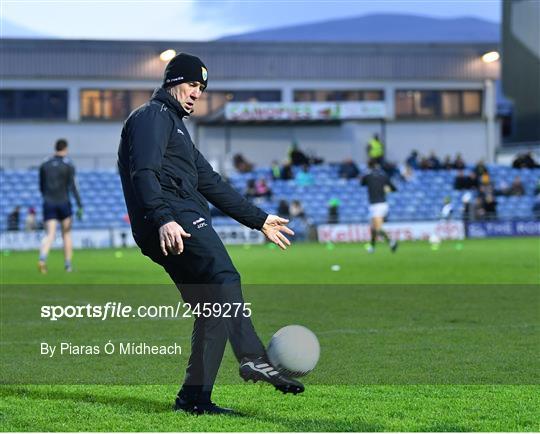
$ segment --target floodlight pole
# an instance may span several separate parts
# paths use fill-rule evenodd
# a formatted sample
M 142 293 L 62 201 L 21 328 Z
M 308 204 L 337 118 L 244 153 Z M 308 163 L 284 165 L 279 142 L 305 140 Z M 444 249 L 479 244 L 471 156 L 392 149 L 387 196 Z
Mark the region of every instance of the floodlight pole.
M 385 117 L 380 119 L 381 123 L 381 141 L 383 145 L 383 149 L 386 156 L 387 147 L 386 138 L 386 121 Z
M 232 145 L 231 142 L 231 128 L 230 123 L 226 120 L 225 127 L 225 154 L 228 156 L 231 152 Z
M 484 84 L 485 90 L 485 94 L 484 98 L 485 106 L 484 111 L 485 115 L 486 135 L 486 161 L 490 163 L 494 163 L 495 141 L 496 131 L 495 112 L 496 102 L 494 81 L 491 79 L 487 79 Z

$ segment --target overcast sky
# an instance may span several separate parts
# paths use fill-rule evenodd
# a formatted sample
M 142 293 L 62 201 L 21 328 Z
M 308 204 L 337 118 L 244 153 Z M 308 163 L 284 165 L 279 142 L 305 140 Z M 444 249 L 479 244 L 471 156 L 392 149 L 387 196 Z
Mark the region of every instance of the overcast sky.
M 94 0 L 90 1 L 64 0 L 45 1 L 33 0 L 0 0 L 2 24 L 0 31 L 2 37 L 32 37 L 36 36 L 81 39 L 182 40 L 209 40 L 227 35 L 282 26 L 376 13 L 406 13 L 449 18 L 453 17 L 470 16 L 497 22 L 501 20 L 501 0 L 339 0 L 257 0 L 234 0 L 136 1 L 112 1 Z

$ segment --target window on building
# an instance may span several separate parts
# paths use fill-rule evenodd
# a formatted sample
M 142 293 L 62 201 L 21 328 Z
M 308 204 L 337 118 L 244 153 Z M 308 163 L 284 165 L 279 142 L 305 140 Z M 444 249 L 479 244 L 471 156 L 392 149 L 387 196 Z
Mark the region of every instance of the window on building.
M 412 91 L 397 91 L 395 99 L 395 109 L 397 117 L 406 117 L 415 115 L 414 92 Z
M 460 92 L 454 91 L 450 92 L 442 92 L 441 97 L 441 106 L 443 117 L 458 117 L 460 114 Z
M 6 90 L 2 90 L 0 93 L 0 114 L 2 119 L 16 118 L 15 101 L 15 91 Z
M 353 102 L 356 101 L 380 101 L 384 100 L 384 92 L 381 90 L 294 90 L 294 102 L 326 102 L 349 101 Z
M 130 112 L 146 102 L 151 97 L 152 91 L 148 90 L 116 90 L 94 89 L 86 89 L 81 91 L 81 119 L 86 120 L 122 120 L 126 118 Z M 243 102 L 277 102 L 281 101 L 281 91 L 267 90 L 237 90 L 233 91 L 204 91 L 195 106 L 194 117 L 199 117 L 208 115 L 222 108 L 226 102 L 232 101 Z
M 482 91 L 468 91 L 454 90 L 450 91 L 432 90 L 397 90 L 395 96 L 395 104 L 396 116 L 399 118 L 457 118 L 480 117 L 482 112 Z
M 436 116 L 438 107 L 439 99 L 439 93 L 435 91 L 424 91 L 420 92 L 413 92 L 414 106 L 415 110 L 418 115 L 422 117 L 432 117 Z
M 35 120 L 57 119 L 55 120 L 67 119 L 67 108 L 68 90 L 62 90 L 52 89 L 42 90 L 27 89 L 7 90 L 0 90 L 0 117 L 3 119 L 24 120 L 37 119 Z
M 99 89 L 85 89 L 80 92 L 81 114 L 81 119 L 86 120 L 123 120 L 135 109 L 146 102 L 152 96 L 152 90 L 121 90 Z
M 479 91 L 466 91 L 462 93 L 462 101 L 463 113 L 467 116 L 480 116 L 482 109 L 482 93 Z
M 281 102 L 281 91 L 277 90 L 213 90 L 204 92 L 195 106 L 194 116 L 205 116 L 222 109 L 227 102 Z

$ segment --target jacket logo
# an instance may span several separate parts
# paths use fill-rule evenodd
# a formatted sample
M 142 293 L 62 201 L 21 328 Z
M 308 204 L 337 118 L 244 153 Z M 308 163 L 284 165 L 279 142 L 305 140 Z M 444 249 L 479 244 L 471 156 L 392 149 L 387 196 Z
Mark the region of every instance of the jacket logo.
M 206 226 L 208 226 L 206 222 L 205 218 L 201 217 L 196 220 L 192 222 L 194 226 L 196 226 L 197 229 L 200 229 Z
M 177 128 L 177 133 L 179 133 L 183 135 L 184 135 L 183 131 L 181 129 Z

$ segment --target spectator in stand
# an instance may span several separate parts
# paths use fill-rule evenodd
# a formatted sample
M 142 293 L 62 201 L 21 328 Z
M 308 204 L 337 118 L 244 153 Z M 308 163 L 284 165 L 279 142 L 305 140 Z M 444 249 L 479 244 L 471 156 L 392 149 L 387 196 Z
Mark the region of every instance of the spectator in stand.
M 462 157 L 461 153 L 457 153 L 453 164 L 453 168 L 459 170 L 461 169 L 465 169 L 466 165 L 464 160 Z
M 477 164 L 473 170 L 474 174 L 476 175 L 477 183 L 480 186 L 487 186 L 491 184 L 491 180 L 490 177 L 489 172 L 486 165 L 484 164 L 483 160 L 480 160 Z
M 324 163 L 324 159 L 320 157 L 318 157 L 315 153 L 311 153 L 311 154 L 308 159 L 309 164 L 314 165 L 319 165 Z
M 469 175 L 465 175 L 463 169 L 459 169 L 457 174 L 454 180 L 454 189 L 459 190 L 466 190 L 471 189 L 475 187 L 475 183 L 471 176 Z
M 245 159 L 245 157 L 240 153 L 238 153 L 233 156 L 233 164 L 236 170 L 240 173 L 248 173 L 252 171 L 254 167 L 254 164 Z
M 291 146 L 289 154 L 290 161 L 293 166 L 300 166 L 309 165 L 309 160 L 307 156 L 299 149 L 298 144 L 295 140 Z
M 441 169 L 441 165 L 440 161 L 434 152 L 432 151 L 429 156 L 428 159 L 428 161 L 429 169 L 433 170 L 437 170 Z
M 273 162 L 272 160 L 271 168 L 272 176 L 274 180 L 281 179 L 282 174 L 282 170 L 278 162 L 279 161 L 274 160 Z
M 477 179 L 477 182 L 479 186 L 490 186 L 491 184 L 491 180 L 490 176 L 488 172 L 483 172 L 481 176 Z
M 453 169 L 453 163 L 452 163 L 450 155 L 447 155 L 443 161 L 442 166 L 442 168 L 446 170 L 450 170 Z
M 298 172 L 295 178 L 297 186 L 303 187 L 310 186 L 314 184 L 314 179 L 313 175 L 309 172 L 309 167 L 306 163 L 306 165 L 303 165 L 302 169 L 298 171 Z
M 493 194 L 494 193 L 494 189 L 492 185 L 491 184 L 488 184 L 484 185 L 479 185 L 478 189 L 478 193 L 480 197 L 482 197 L 483 200 L 487 194 L 491 193 Z
M 391 178 L 396 175 L 398 175 L 399 177 L 400 172 L 399 168 L 394 164 L 386 160 L 384 160 L 382 165 L 381 168 L 386 174 L 389 178 Z
M 504 193 L 508 196 L 521 196 L 525 195 L 525 189 L 520 176 L 516 176 L 513 181 L 509 188 Z
M 272 196 L 272 192 L 270 188 L 267 184 L 265 179 L 261 178 L 255 182 L 255 193 L 256 197 L 265 197 L 269 200 L 271 200 Z
M 294 179 L 293 171 L 292 169 L 292 165 L 289 163 L 285 163 L 287 164 L 284 164 L 281 170 L 281 179 L 284 180 L 290 180 Z
M 290 224 L 294 231 L 296 240 L 301 240 L 305 239 L 309 236 L 312 229 L 312 223 L 307 217 L 302 204 L 299 200 L 295 199 L 291 201 L 289 209 L 290 220 Z
M 357 166 L 351 158 L 347 158 L 349 159 L 346 159 L 340 164 L 339 169 L 339 176 L 340 178 L 349 179 L 353 179 L 358 177 L 360 173 L 358 166 Z
M 477 221 L 480 220 L 485 220 L 486 212 L 485 208 L 484 207 L 484 202 L 480 196 L 477 196 L 475 200 L 472 212 L 473 216 L 473 219 Z
M 479 179 L 485 173 L 489 173 L 488 169 L 483 160 L 480 160 L 476 165 L 473 170 Z
M 246 186 L 245 197 L 249 200 L 250 200 L 254 199 L 257 195 L 256 187 L 254 179 L 249 179 L 246 184 Z
M 299 200 L 296 199 L 291 202 L 289 209 L 289 214 L 292 220 L 297 218 L 302 219 L 306 219 L 306 215 L 302 204 Z
M 540 221 L 540 195 L 537 195 L 534 202 L 532 209 L 533 214 L 535 218 L 535 219 Z
M 419 169 L 418 152 L 419 151 L 413 150 L 406 160 L 406 165 L 412 168 L 413 169 Z
M 420 170 L 427 170 L 431 169 L 429 159 L 426 157 L 421 157 L 420 160 L 419 166 Z
M 526 168 L 531 169 L 535 168 L 539 168 L 540 166 L 535 160 L 533 156 L 531 151 L 522 154 L 518 154 L 512 165 L 513 168 L 517 168 L 519 169 Z
M 36 211 L 34 207 L 29 207 L 25 221 L 25 231 L 33 231 L 37 230 L 37 222 Z
M 494 195 L 493 196 L 492 192 L 488 192 L 485 196 L 483 202 L 483 206 L 485 213 L 485 219 L 488 220 L 496 220 L 497 218 L 497 202 Z
M 535 188 L 534 193 L 535 195 L 539 195 L 540 193 L 540 177 L 537 181 L 537 184 Z
M 373 134 L 373 137 L 368 141 L 367 148 L 368 161 L 373 161 L 377 163 L 382 167 L 384 159 L 384 146 L 379 137 L 378 134 Z
M 278 204 L 278 208 L 277 211 L 280 216 L 283 216 L 283 218 L 287 218 L 287 220 L 290 216 L 290 211 L 289 204 L 287 200 L 281 199 Z
M 20 227 L 20 211 L 21 207 L 17 205 L 13 210 L 12 212 L 8 214 L 7 219 L 7 230 L 10 231 L 19 231 Z
M 471 181 L 471 188 L 477 189 L 480 187 L 480 183 L 479 180 L 474 172 L 475 171 L 471 171 L 469 177 L 470 175 Z
M 335 224 L 339 223 L 339 214 L 340 200 L 336 198 L 332 198 L 328 203 L 328 214 L 327 223 L 330 224 Z

